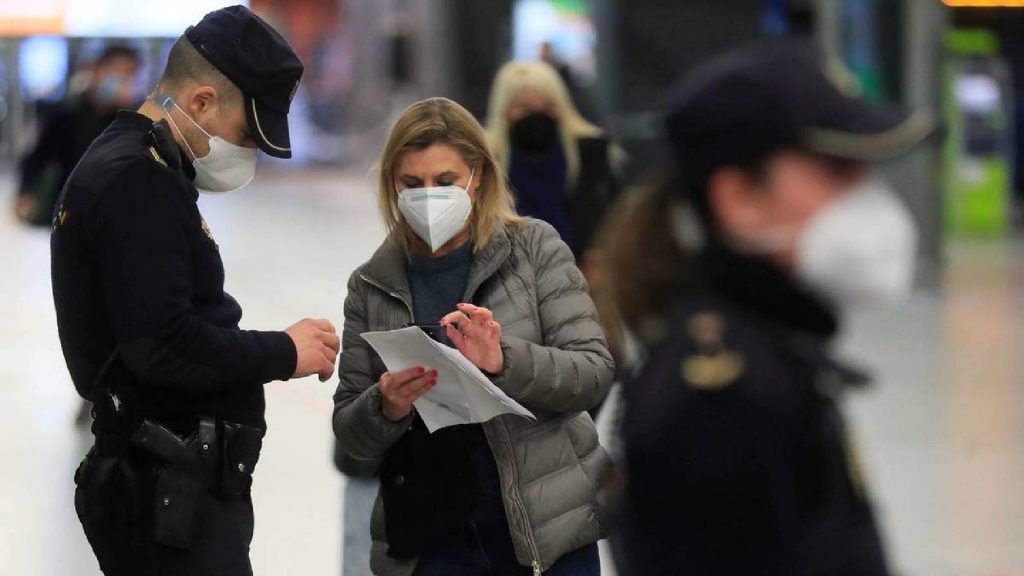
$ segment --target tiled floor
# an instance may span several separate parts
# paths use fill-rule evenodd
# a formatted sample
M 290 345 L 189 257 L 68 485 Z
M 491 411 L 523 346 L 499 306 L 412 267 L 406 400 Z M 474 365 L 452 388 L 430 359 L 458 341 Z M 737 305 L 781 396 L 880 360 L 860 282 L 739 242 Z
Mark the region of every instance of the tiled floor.
M 850 407 L 897 567 L 902 574 L 921 576 L 1024 576 L 1024 448 L 1024 391 L 1017 376 L 1024 371 L 1024 245 L 1008 242 L 975 242 L 952 246 L 946 284 L 940 293 L 919 292 L 908 306 L 895 312 L 854 315 L 845 355 L 877 368 L 878 387 L 851 400 Z M 0 462 L 0 574 L 44 576 L 99 574 L 73 513 L 71 475 L 89 440 L 72 425 L 78 405 L 58 347 L 49 287 L 47 233 L 20 228 L 9 218 L 10 176 L 1 177 L 0 190 L 0 319 L 5 329 L 0 337 Z M 263 173 L 251 187 L 228 197 L 203 197 L 200 205 L 221 247 L 228 273 L 228 289 L 246 307 L 245 328 L 280 329 L 305 316 L 326 316 L 341 325 L 345 283 L 351 270 L 368 257 L 383 236 L 375 212 L 371 178 L 364 172 L 315 171 Z M 341 479 L 331 466 L 330 398 L 334 386 L 309 379 L 268 386 L 269 431 L 254 490 L 257 525 L 252 557 L 257 575 L 297 574 L 319 576 L 338 574 L 340 562 Z

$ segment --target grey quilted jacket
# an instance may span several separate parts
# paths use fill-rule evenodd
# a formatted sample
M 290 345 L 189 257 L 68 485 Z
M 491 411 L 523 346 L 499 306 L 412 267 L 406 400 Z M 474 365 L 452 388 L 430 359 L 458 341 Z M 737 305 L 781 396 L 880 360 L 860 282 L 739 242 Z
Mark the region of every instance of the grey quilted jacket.
M 549 224 L 528 219 L 522 226 L 497 232 L 474 257 L 464 300 L 489 308 L 503 327 L 504 370 L 494 383 L 538 416 L 536 422 L 512 415 L 497 417 L 483 426 L 499 472 L 505 508 L 518 561 L 540 575 L 563 555 L 604 537 L 597 494 L 599 480 L 610 461 L 599 443 L 593 421 L 586 412 L 604 396 L 612 380 L 613 364 L 584 280 L 569 249 Z M 342 352 L 338 361 L 340 382 L 335 395 L 334 432 L 349 458 L 366 471 L 376 471 L 387 451 L 409 427 L 412 417 L 394 424 L 383 417 L 378 379 L 387 368 L 360 336 L 362 332 L 396 329 L 412 321 L 412 300 L 406 273 L 406 255 L 397 244 L 387 239 L 371 259 L 351 275 L 346 302 Z M 388 557 L 381 500 L 378 496 L 372 519 L 372 570 L 379 576 L 404 576 L 413 573 L 416 561 L 404 562 Z

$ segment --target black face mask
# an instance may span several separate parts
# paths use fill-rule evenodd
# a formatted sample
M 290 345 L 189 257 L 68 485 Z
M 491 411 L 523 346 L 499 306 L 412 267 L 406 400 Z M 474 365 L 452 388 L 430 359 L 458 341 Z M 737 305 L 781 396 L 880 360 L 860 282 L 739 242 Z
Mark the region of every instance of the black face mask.
M 529 154 L 539 154 L 547 151 L 558 138 L 558 126 L 556 120 L 549 115 L 539 112 L 534 112 L 518 120 L 511 126 L 510 133 L 511 144 L 517 149 Z

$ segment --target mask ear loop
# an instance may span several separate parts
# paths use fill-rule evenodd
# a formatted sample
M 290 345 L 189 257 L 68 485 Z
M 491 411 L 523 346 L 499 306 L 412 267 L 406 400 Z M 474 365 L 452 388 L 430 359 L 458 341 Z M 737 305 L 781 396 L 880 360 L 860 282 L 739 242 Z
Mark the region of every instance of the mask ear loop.
M 171 114 L 172 107 L 177 109 L 211 140 L 212 136 L 207 132 L 179 106 L 173 98 L 158 91 L 157 90 L 150 99 L 164 110 L 166 118 L 179 135 L 186 148 L 194 161 L 200 161 L 200 158 L 196 155 Z

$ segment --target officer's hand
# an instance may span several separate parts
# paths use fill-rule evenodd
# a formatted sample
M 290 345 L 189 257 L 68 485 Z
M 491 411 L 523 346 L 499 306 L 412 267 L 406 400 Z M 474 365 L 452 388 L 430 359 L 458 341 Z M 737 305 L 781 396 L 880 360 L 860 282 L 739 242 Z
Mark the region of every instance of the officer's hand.
M 300 378 L 314 374 L 319 375 L 320 382 L 325 382 L 333 376 L 336 359 L 340 349 L 340 340 L 332 323 L 324 319 L 304 319 L 285 330 L 295 345 L 297 353 L 296 369 L 293 378 Z
M 429 371 L 422 367 L 417 367 L 393 374 L 389 372 L 383 374 L 380 381 L 380 387 L 383 398 L 382 403 L 382 412 L 387 419 L 396 422 L 400 421 L 410 414 L 414 401 L 437 385 L 437 370 Z

